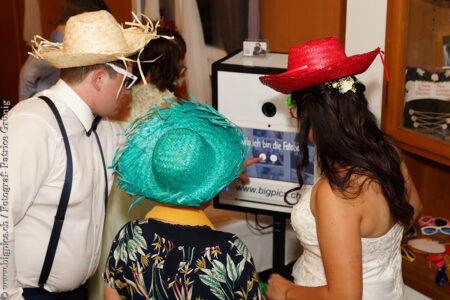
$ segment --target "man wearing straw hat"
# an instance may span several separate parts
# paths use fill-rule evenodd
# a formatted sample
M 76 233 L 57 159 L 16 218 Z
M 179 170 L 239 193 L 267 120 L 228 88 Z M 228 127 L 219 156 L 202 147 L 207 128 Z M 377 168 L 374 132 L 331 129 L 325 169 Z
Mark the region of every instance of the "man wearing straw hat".
M 33 96 L 37 93 L 52 86 L 59 80 L 60 74 L 60 69 L 54 67 L 42 60 L 35 59 L 33 56 L 29 56 L 20 70 L 19 83 L 19 101 L 24 100 Z M 70 17 L 83 12 L 92 11 L 105 10 L 110 11 L 108 7 L 103 0 L 62 0 L 60 5 L 58 23 L 55 30 L 51 32 L 49 40 L 52 42 L 62 42 L 63 40 L 65 24 Z
M 0 299 L 85 299 L 85 282 L 95 272 L 99 259 L 106 201 L 112 182 L 112 171 L 106 168 L 112 164 L 114 152 L 121 142 L 117 135 L 121 130 L 119 126 L 101 117 L 107 117 L 115 114 L 123 96 L 138 78 L 130 73 L 131 65 L 126 58 L 142 49 L 154 36 L 153 27 L 148 24 L 144 25 L 137 20 L 124 30 L 106 10 L 80 14 L 70 18 L 66 25 L 63 43 L 54 43 L 38 38 L 34 39 L 33 56 L 61 69 L 61 78 L 54 86 L 15 106 L 3 120 L 8 124 L 7 130 L 2 130 L 3 150 L 3 163 L 1 167 L 3 182 L 3 199 L 1 210 L 4 231 L 2 260 L 3 268 Z

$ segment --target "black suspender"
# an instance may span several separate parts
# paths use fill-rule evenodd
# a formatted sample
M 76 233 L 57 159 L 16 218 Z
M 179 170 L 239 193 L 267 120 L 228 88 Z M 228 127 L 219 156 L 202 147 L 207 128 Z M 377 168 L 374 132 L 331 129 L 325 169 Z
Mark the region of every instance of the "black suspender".
M 104 156 L 102 149 L 101 143 L 97 133 L 96 130 L 98 124 L 101 119 L 101 116 L 97 116 L 94 120 L 92 126 L 88 132 L 87 133 L 88 138 L 92 133 L 93 132 L 95 136 L 98 146 L 101 156 L 104 169 L 105 185 L 105 209 L 106 211 L 108 196 L 108 184 L 106 166 Z
M 103 164 L 104 169 L 105 187 L 105 214 L 106 212 L 108 196 L 108 183 L 106 166 L 101 144 L 100 140 L 96 131 L 94 131 L 94 132 L 97 142 L 100 152 Z
M 48 97 L 41 96 L 39 97 L 47 103 L 54 114 L 63 137 L 66 151 L 67 163 L 65 179 L 60 199 L 55 217 L 53 226 L 42 270 L 39 279 L 39 287 L 42 288 L 48 279 L 55 255 L 64 220 L 65 215 L 69 200 L 71 191 L 73 175 L 73 171 L 72 156 L 68 139 L 65 128 L 60 115 L 55 105 Z
M 48 104 L 56 119 L 62 135 L 66 151 L 67 163 L 65 179 L 60 199 L 54 221 L 47 250 L 44 261 L 43 267 L 39 279 L 39 287 L 43 288 L 49 276 L 51 270 L 55 255 L 61 232 L 71 192 L 73 175 L 73 169 L 72 156 L 68 139 L 62 119 L 54 103 L 46 96 L 40 96 L 40 98 Z M 100 141 L 94 127 L 93 131 L 95 135 L 100 152 L 104 169 L 105 181 L 105 210 L 106 210 L 108 191 L 108 185 L 105 161 Z M 98 123 L 99 119 L 95 121 Z

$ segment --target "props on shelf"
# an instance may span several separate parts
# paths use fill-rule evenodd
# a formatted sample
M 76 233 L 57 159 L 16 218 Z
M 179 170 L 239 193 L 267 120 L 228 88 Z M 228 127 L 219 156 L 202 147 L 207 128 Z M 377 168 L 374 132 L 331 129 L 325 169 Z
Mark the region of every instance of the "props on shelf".
M 444 245 L 440 244 L 436 241 L 430 239 L 424 238 L 420 238 L 416 239 L 412 239 L 408 241 L 408 247 L 415 252 L 423 254 L 428 254 L 445 253 L 446 249 Z

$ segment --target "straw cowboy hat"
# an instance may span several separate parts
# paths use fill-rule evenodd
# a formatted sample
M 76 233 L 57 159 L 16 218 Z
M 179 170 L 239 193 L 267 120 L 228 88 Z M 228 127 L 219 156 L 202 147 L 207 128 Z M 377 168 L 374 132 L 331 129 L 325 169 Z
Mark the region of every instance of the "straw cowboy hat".
M 380 52 L 380 47 L 368 53 L 347 57 L 342 46 L 336 37 L 328 37 L 326 38 L 312 40 L 302 45 L 290 47 L 288 58 L 288 65 L 287 72 L 279 74 L 260 77 L 260 81 L 264 84 L 282 93 L 286 94 L 309 87 L 341 78 L 347 76 L 359 74 L 367 70 L 375 58 Z
M 125 30 L 108 11 L 103 10 L 101 11 L 88 12 L 73 16 L 66 23 L 63 43 L 53 43 L 44 39 L 37 35 L 32 42 L 33 44 L 31 55 L 38 59 L 43 60 L 57 68 L 68 68 L 100 64 L 120 59 L 123 59 L 140 51 L 152 38 L 157 37 L 156 30 L 151 22 L 143 25 L 133 13 L 135 21 L 131 23 L 125 23 L 131 26 Z
M 240 175 L 243 169 L 241 168 L 246 152 L 243 147 L 243 135 L 239 128 L 228 120 L 209 105 L 179 100 L 180 104 L 173 102 L 170 108 L 162 108 L 156 107 L 147 111 L 145 115 L 131 124 L 126 133 L 127 139 L 123 149 L 119 149 L 116 153 L 116 157 L 121 157 L 113 162 L 113 166 L 118 174 L 118 184 L 128 195 L 139 197 L 130 208 L 143 198 L 154 200 L 164 204 L 184 206 L 197 206 L 213 198 L 224 188 Z

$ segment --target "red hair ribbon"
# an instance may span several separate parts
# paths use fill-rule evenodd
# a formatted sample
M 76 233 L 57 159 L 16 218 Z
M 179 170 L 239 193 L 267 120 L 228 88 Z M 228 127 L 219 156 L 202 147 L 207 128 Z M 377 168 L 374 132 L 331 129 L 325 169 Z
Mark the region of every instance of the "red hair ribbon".
M 293 114 L 293 109 L 289 109 L 289 112 L 292 118 L 296 119 L 298 118 L 294 116 L 296 115 Z
M 389 82 L 390 81 L 387 70 L 383 57 L 384 53 L 384 51 L 380 50 L 379 55 L 380 53 L 380 57 L 384 68 L 384 71 L 386 76 L 386 80 Z

